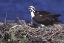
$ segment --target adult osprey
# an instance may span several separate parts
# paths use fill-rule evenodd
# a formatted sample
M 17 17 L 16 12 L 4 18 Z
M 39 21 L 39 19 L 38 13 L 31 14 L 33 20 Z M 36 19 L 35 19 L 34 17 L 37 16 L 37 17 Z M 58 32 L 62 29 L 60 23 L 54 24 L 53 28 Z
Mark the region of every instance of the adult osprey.
M 53 14 L 49 12 L 43 11 L 37 11 L 33 6 L 29 6 L 30 11 L 31 15 L 31 19 L 34 23 L 38 24 L 42 24 L 46 26 L 51 25 L 58 23 L 59 23 L 58 17 L 62 15 L 58 14 Z

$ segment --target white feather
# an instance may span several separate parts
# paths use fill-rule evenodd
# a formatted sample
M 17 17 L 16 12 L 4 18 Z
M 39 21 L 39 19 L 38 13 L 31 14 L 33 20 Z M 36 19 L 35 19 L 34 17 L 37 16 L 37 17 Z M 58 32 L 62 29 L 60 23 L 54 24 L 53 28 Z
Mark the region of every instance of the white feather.
M 35 16 L 33 10 L 31 13 L 31 18 L 33 18 Z

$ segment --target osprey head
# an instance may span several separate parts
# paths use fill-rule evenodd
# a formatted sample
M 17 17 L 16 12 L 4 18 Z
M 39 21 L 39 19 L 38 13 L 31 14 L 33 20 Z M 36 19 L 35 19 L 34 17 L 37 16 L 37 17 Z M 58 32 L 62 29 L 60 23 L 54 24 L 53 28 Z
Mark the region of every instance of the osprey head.
M 28 10 L 29 8 L 32 13 L 32 11 L 35 12 L 35 8 L 33 6 L 29 6 Z

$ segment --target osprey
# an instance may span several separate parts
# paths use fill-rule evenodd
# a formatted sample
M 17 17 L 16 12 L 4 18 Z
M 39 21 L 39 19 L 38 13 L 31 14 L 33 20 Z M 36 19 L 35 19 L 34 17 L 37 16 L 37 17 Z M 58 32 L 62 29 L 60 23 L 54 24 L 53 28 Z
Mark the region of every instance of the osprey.
M 58 14 L 53 14 L 49 12 L 43 11 L 37 11 L 33 6 L 29 6 L 30 11 L 31 15 L 31 19 L 34 23 L 38 25 L 41 24 L 42 24 L 46 26 L 51 25 L 58 23 L 59 23 L 58 17 L 62 15 Z

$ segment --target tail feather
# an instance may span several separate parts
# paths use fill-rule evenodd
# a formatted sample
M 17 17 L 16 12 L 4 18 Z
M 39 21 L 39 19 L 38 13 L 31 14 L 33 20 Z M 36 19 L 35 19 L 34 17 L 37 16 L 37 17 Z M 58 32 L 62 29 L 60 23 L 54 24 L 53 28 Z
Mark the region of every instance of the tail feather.
M 61 14 L 55 14 L 52 16 L 57 17 L 61 16 Z

